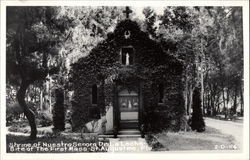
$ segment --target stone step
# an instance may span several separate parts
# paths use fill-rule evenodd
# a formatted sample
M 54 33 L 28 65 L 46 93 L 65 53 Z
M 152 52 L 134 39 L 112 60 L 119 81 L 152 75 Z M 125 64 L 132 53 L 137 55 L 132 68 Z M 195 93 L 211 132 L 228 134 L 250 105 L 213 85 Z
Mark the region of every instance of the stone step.
M 123 129 L 119 131 L 118 130 L 118 134 L 122 135 L 127 134 L 127 135 L 131 135 L 136 134 L 134 135 L 139 134 L 140 134 L 140 131 L 137 129 Z
M 132 119 L 128 120 L 122 120 L 119 122 L 124 123 L 138 123 L 138 119 Z
M 132 139 L 137 138 L 141 138 L 141 135 L 139 134 L 119 134 L 118 133 L 117 138 L 123 139 L 127 138 Z
M 120 122 L 120 128 L 123 129 L 138 129 L 138 120 L 124 120 Z
M 114 135 L 98 135 L 98 138 L 114 138 Z

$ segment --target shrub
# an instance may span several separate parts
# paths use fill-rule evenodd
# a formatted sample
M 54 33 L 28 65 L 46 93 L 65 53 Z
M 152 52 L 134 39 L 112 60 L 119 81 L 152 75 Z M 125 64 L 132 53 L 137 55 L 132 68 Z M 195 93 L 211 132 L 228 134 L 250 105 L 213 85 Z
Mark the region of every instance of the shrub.
M 150 134 L 149 134 L 145 136 L 145 139 L 147 143 L 148 143 L 151 148 L 152 146 L 152 151 L 164 150 L 168 150 L 170 149 L 165 149 L 164 147 L 158 140 L 154 135 Z
M 37 117 L 38 125 L 42 125 L 40 126 L 44 127 L 52 125 L 52 115 L 47 111 L 40 111 L 42 112 L 38 113 L 38 119 Z
M 12 124 L 14 120 L 20 120 L 24 118 L 24 117 L 19 116 L 23 113 L 23 111 L 18 102 L 16 102 L 12 104 L 6 104 L 6 124 L 7 126 Z M 35 113 L 36 116 L 37 114 L 37 110 L 36 112 L 35 104 L 32 102 L 27 102 L 27 106 Z
M 23 121 L 19 122 L 16 122 L 12 124 L 11 125 L 8 129 L 8 131 L 13 132 L 18 132 L 27 133 L 28 132 L 30 127 L 29 128 L 29 124 L 28 121 Z
M 193 106 L 193 112 L 190 125 L 192 129 L 192 130 L 196 130 L 197 132 L 201 132 L 205 131 L 205 124 L 202 113 L 201 102 L 200 88 L 198 87 L 196 87 L 194 91 L 193 98 L 193 103 L 192 108 Z
M 66 130 L 65 129 L 65 121 L 64 104 L 64 94 L 62 89 L 61 88 L 58 88 L 55 90 L 55 94 L 56 102 L 53 109 L 53 121 L 54 129 L 60 131 Z
M 7 104 L 6 109 L 6 118 L 13 119 L 11 120 L 18 119 L 20 114 L 23 112 L 21 107 L 20 107 L 18 103 L 14 103 L 12 104 Z
M 18 125 L 14 125 L 10 127 L 9 127 L 8 131 L 11 132 L 18 132 L 25 133 L 29 133 L 30 129 L 29 131 L 29 128 L 25 127 L 19 127 Z

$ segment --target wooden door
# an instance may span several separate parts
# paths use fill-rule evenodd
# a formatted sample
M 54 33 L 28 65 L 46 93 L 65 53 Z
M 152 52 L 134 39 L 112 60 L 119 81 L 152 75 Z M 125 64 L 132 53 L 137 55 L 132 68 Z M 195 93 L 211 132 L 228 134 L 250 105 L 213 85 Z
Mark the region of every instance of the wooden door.
M 138 120 L 138 114 L 139 102 L 138 95 L 137 93 L 133 91 L 123 90 L 118 95 L 118 103 L 120 112 L 120 116 L 119 116 L 121 121 L 124 120 Z

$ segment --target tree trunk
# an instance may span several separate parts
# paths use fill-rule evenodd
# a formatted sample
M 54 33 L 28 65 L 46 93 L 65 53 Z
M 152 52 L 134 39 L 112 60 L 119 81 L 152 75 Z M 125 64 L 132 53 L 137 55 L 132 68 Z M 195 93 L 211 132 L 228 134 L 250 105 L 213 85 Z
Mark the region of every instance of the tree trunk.
M 214 101 L 213 96 L 214 98 L 213 92 L 214 94 L 213 89 L 212 83 L 210 83 L 209 85 L 210 93 L 210 97 L 209 95 L 210 99 L 209 97 L 210 103 L 209 101 L 210 105 L 210 115 L 213 116 L 214 114 Z
M 19 103 L 20 106 L 22 107 L 24 114 L 28 120 L 30 125 L 31 129 L 30 139 L 36 139 L 37 134 L 37 130 L 35 120 L 35 116 L 34 112 L 30 109 L 28 107 L 25 101 L 25 97 L 26 91 L 28 87 L 31 84 L 28 82 L 22 81 L 20 88 L 17 93 L 17 99 Z
M 222 91 L 223 101 L 223 111 L 227 110 L 226 109 L 226 103 L 225 100 L 226 102 L 225 98 L 225 94 L 224 91 L 225 93 L 224 89 L 224 87 Z
M 208 116 L 207 115 L 207 109 L 208 103 L 207 105 L 208 100 L 207 102 L 208 97 L 207 92 L 208 91 L 204 90 L 204 115 Z
M 207 115 L 210 116 L 211 116 L 211 104 L 210 101 L 211 103 L 210 99 L 210 95 L 211 91 L 209 90 L 208 89 L 207 98 Z
M 227 93 L 226 98 L 227 96 L 226 101 L 226 106 L 225 119 L 229 118 L 228 117 L 229 112 L 228 108 L 228 104 L 230 99 L 229 93 L 230 95 L 229 90 L 229 88 L 227 88 L 227 90 L 226 95 Z
M 43 91 L 40 87 L 40 110 L 43 111 Z
M 201 106 L 203 116 L 204 114 L 204 80 L 203 65 L 203 57 L 201 59 L 202 59 L 201 62 L 201 70 L 200 68 L 201 72 L 200 70 L 201 81 L 200 79 L 201 83 L 201 96 L 200 94 L 201 98 Z M 202 57 L 203 55 L 203 54 L 202 52 Z M 203 52 L 203 49 L 202 51 Z
M 34 92 L 35 90 L 34 98 L 34 102 L 36 105 L 37 99 L 37 89 L 34 85 Z
M 184 130 L 186 133 L 188 126 L 188 118 L 189 120 L 188 113 L 188 92 L 187 94 L 188 90 L 188 86 L 187 88 L 188 83 L 187 82 L 187 78 L 185 78 L 185 89 L 183 93 L 184 99 L 185 114 L 183 115 L 185 115 L 185 119 L 187 120 L 185 123 Z
M 243 89 L 242 85 L 240 90 L 241 102 L 241 108 L 240 112 L 241 116 L 243 116 L 244 108 L 243 110 L 244 105 L 243 107 L 244 102 Z
M 215 116 L 216 114 L 215 100 L 216 99 L 215 96 L 216 98 L 215 93 L 214 91 L 212 92 L 211 93 L 211 106 L 212 112 L 212 116 Z
M 204 79 L 203 75 L 204 77 L 203 72 L 203 64 L 201 64 L 201 74 L 200 72 L 201 76 L 201 96 L 200 94 L 201 98 L 201 104 L 202 114 L 204 114 Z M 201 63 L 203 63 L 202 61 Z
M 52 109 L 51 100 L 52 93 L 51 95 L 51 78 L 49 75 L 49 82 L 48 91 L 49 105 L 49 109 L 50 113 L 52 113 Z M 65 94 L 64 95 L 65 97 Z
M 235 89 L 234 102 L 233 109 L 233 113 L 236 114 L 237 108 L 237 94 L 238 90 L 237 85 L 235 85 Z
M 188 105 L 187 107 L 188 103 L 188 88 L 187 77 L 185 80 L 185 89 L 184 93 L 185 103 L 185 114 L 187 117 L 188 113 Z
M 216 115 L 220 114 L 220 103 L 219 102 L 220 94 L 218 92 L 218 95 L 214 98 L 216 99 L 215 104 L 216 102 L 215 107 L 217 108 L 216 111 Z
M 189 103 L 188 114 L 190 119 L 191 115 L 191 112 L 193 100 L 192 101 L 193 97 L 193 91 L 192 86 L 189 86 Z

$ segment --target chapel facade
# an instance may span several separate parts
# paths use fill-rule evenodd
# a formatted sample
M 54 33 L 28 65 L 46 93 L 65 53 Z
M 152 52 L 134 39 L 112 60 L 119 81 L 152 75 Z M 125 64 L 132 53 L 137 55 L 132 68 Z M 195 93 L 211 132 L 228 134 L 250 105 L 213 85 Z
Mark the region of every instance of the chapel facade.
M 113 33 L 109 33 L 106 39 L 95 47 L 88 56 L 82 58 L 72 65 L 71 74 L 71 80 L 73 87 L 74 94 L 72 102 L 72 119 L 73 131 L 85 126 L 83 125 L 94 119 L 100 119 L 104 117 L 106 121 L 105 126 L 105 134 L 111 134 L 117 136 L 122 129 L 138 129 L 142 135 L 146 132 L 164 130 L 166 129 L 180 131 L 182 121 L 185 111 L 183 93 L 183 64 L 169 50 L 164 50 L 159 43 L 149 38 L 149 35 L 141 30 L 137 22 L 131 20 L 126 15 L 126 19 L 119 22 L 116 27 Z

